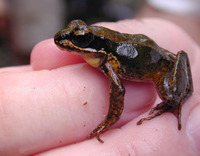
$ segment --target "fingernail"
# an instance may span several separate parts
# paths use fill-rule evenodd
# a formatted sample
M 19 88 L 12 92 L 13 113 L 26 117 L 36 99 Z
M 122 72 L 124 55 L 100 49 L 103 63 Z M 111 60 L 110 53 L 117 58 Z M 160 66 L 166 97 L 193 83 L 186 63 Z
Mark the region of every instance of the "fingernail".
M 195 106 L 192 111 L 189 117 L 187 122 L 186 131 L 190 139 L 191 143 L 195 149 L 199 151 L 200 153 L 200 104 L 199 104 Z

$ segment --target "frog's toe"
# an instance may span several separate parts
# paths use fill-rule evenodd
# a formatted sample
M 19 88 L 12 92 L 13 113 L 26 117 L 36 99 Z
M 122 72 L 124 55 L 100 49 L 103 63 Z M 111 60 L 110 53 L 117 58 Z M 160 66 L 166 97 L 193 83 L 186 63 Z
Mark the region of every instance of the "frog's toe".
M 152 108 L 149 113 L 149 115 L 152 115 L 156 110 L 160 110 L 164 108 L 165 106 L 166 108 L 166 104 L 163 102 L 160 103 L 156 105 L 158 106 Z
M 100 143 L 104 143 L 104 142 L 101 138 L 100 140 L 100 136 L 101 132 L 105 129 L 104 128 L 101 124 L 91 132 L 88 136 L 89 140 L 90 139 L 96 134 L 96 138 Z

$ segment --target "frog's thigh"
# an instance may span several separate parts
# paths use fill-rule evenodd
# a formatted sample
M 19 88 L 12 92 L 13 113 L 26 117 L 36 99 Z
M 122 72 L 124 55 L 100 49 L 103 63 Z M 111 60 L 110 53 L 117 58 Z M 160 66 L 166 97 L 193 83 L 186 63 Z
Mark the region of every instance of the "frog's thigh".
M 184 102 L 191 94 L 193 89 L 192 86 L 192 79 L 191 74 L 188 57 L 186 53 L 183 51 L 179 51 L 181 52 L 178 52 L 175 62 L 171 71 L 165 72 L 161 72 L 159 76 L 156 80 L 155 82 L 160 96 L 163 101 L 169 105 L 177 105 Z
M 177 55 L 176 61 L 173 68 L 171 76 L 172 92 L 174 95 L 175 102 L 182 103 L 192 94 L 193 90 L 192 77 L 191 73 L 189 60 L 187 55 L 188 54 L 183 51 L 179 51 Z

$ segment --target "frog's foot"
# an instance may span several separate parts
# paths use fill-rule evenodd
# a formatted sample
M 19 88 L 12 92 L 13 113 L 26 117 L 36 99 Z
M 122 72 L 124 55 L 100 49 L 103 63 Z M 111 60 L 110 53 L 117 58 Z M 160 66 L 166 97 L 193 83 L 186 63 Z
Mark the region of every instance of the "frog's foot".
M 104 142 L 101 138 L 100 140 L 100 136 L 101 132 L 105 129 L 105 126 L 103 126 L 102 122 L 98 127 L 93 130 L 88 136 L 89 139 L 93 138 L 91 137 L 96 134 L 96 138 L 100 143 L 104 143 Z
M 161 103 L 156 106 L 157 107 L 152 108 L 149 114 L 151 116 L 144 118 L 140 119 L 137 123 L 137 125 L 141 125 L 145 120 L 150 120 L 158 116 L 159 116 L 164 113 L 171 110 L 173 108 L 171 106 L 166 104 L 167 103 L 162 102 Z M 159 111 L 157 113 L 153 114 L 155 110 Z

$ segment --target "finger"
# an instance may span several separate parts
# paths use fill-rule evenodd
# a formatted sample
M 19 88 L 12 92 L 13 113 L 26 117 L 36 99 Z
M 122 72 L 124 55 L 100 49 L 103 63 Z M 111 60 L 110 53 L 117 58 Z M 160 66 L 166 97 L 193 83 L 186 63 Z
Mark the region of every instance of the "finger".
M 187 147 L 188 143 L 188 137 L 185 136 L 182 140 L 179 138 L 182 137 L 182 133 L 176 137 L 177 133 L 177 120 L 172 114 L 166 113 L 167 115 L 162 115 L 161 118 L 156 118 L 157 122 L 157 127 L 161 127 L 160 133 L 161 132 L 162 133 L 162 137 L 157 137 L 158 133 L 156 133 L 157 129 L 154 128 L 156 127 L 147 126 L 143 132 L 142 130 L 142 134 L 137 140 L 137 136 L 135 140 L 140 143 L 138 146 L 138 150 L 141 149 L 140 153 L 141 152 L 144 152 L 146 150 L 146 144 L 143 140 L 147 140 L 149 146 L 147 146 L 151 149 L 152 145 L 153 146 L 155 147 L 151 152 L 155 152 L 155 150 L 159 151 L 158 152 L 158 153 L 163 151 L 161 151 L 162 149 L 165 153 L 168 150 L 163 150 L 164 147 L 170 147 L 167 149 L 170 149 L 179 143 L 175 140 L 181 140 L 183 144 L 179 144 L 181 148 Z M 85 148 L 85 144 L 78 144 L 81 146 L 72 146 L 64 148 L 61 148 L 61 152 L 59 149 L 54 151 L 59 153 L 56 154 L 60 154 L 63 152 L 67 152 L 69 155 L 71 152 L 75 152 L 78 156 L 78 151 L 73 151 L 75 150 L 73 149 L 82 149 L 80 151 L 82 155 L 86 155 L 90 154 L 95 152 L 96 153 L 100 152 L 102 150 L 101 146 L 100 148 L 96 148 L 96 146 L 91 147 L 91 143 L 89 141 L 88 145 L 87 143 Z M 122 142 L 122 144 L 116 144 L 116 147 L 122 147 L 122 151 L 123 149 L 125 143 L 126 145 L 127 139 L 129 143 L 129 140 L 130 134 L 139 134 L 140 130 L 136 131 L 133 131 L 135 127 L 131 129 L 131 131 L 127 132 L 120 131 L 120 133 L 116 133 L 115 137 L 117 136 L 121 136 L 117 141 L 113 137 L 112 139 L 109 143 L 113 145 L 112 143 L 116 141 L 117 142 L 117 143 L 121 142 L 121 138 L 123 140 L 124 135 L 121 134 L 128 134 L 128 135 Z M 182 35 L 183 39 L 182 41 L 188 41 L 189 46 L 185 46 L 185 48 L 184 49 L 184 45 L 182 49 L 186 50 L 190 50 L 190 55 L 193 56 L 198 56 L 197 52 L 199 51 L 197 47 L 188 36 L 184 33 Z M 175 129 L 170 130 L 167 134 L 171 134 L 172 138 L 167 136 L 165 132 L 171 124 L 172 125 L 169 119 L 170 117 L 170 119 L 172 118 L 174 123 L 175 123 L 173 127 Z M 163 142 L 162 143 L 161 149 L 160 146 L 159 146 L 159 150 L 155 148 L 157 147 L 149 143 L 154 143 L 154 142 L 153 138 L 156 137 L 159 139 L 155 140 L 155 144 L 160 145 L 160 141 L 161 140 L 167 140 L 168 142 Z M 106 145 L 104 151 L 109 153 L 109 149 L 111 149 L 111 152 L 115 151 L 119 151 L 118 149 L 109 146 L 107 147 Z M 196 67 L 197 63 L 196 62 L 196 58 L 192 57 L 192 61 L 191 61 L 193 66 Z M 90 152 L 90 151 L 86 150 L 88 146 L 92 148 L 91 153 Z M 172 140 L 173 140 L 172 144 L 171 144 L 167 146 L 165 145 Z M 176 46 L 176 44 L 172 44 L 172 49 L 173 51 L 173 45 L 175 50 Z M 173 33 L 177 33 L 175 32 L 177 31 L 173 31 L 173 24 L 171 28 Z M 173 152 L 180 152 L 180 148 L 178 148 L 178 151 L 174 150 Z M 139 148 L 141 144 L 142 144 L 144 148 L 145 149 Z M 181 36 L 181 31 L 177 27 L 178 33 L 179 31 Z M 147 134 L 153 137 L 147 138 L 149 137 L 144 134 Z M 106 133 L 102 139 L 106 139 Z M 159 125 L 160 123 L 164 123 L 164 128 L 163 125 Z M 163 116 L 166 117 L 164 122 L 163 119 Z M 177 45 L 181 45 L 181 39 L 180 38 L 180 43 Z M 191 150 L 190 153 L 192 150 L 192 146 L 189 146 Z M 146 138 L 142 138 L 141 136 L 146 136 Z M 176 43 L 174 38 L 174 41 L 171 43 Z M 111 132 L 106 132 L 110 135 Z M 163 42 L 163 47 L 165 43 L 166 42 Z M 172 24 L 168 24 L 169 27 Z M 133 151 L 135 150 L 133 149 L 129 149 Z M 183 149 L 183 155 L 185 151 Z M 142 142 L 140 140 L 138 139 L 142 139 Z M 187 144 L 184 144 L 184 140 L 185 142 Z M 52 151 L 49 153 L 52 154 Z M 166 27 L 166 31 L 168 27 Z M 186 105 L 185 103 L 184 106 Z M 191 144 L 190 142 L 189 145 Z M 176 26 L 175 29 L 176 30 Z
M 199 114 L 200 113 L 196 112 L 196 118 L 194 115 L 195 112 L 193 108 L 197 109 L 197 107 L 199 111 L 200 107 L 199 103 L 200 101 L 200 96 L 195 96 L 188 100 L 186 105 L 184 105 L 183 110 L 183 127 L 181 131 L 177 131 L 177 120 L 174 116 L 169 113 L 154 119 L 138 127 L 135 123 L 139 118 L 130 122 L 124 126 L 119 129 L 115 129 L 108 131 L 104 133 L 102 138 L 106 141 L 102 144 L 98 143 L 95 139 L 85 141 L 82 143 L 77 144 L 52 150 L 39 154 L 39 156 L 64 155 L 82 155 L 84 156 L 96 154 L 103 155 L 128 155 L 132 156 L 137 155 L 151 155 L 155 156 L 166 155 L 199 155 L 200 148 L 199 143 L 200 138 L 199 133 L 195 126 L 192 127 L 190 123 L 191 121 L 190 117 L 194 117 L 197 122 L 199 119 Z M 200 127 L 200 124 L 196 122 L 196 126 Z M 195 142 L 193 141 L 195 137 Z M 193 135 L 191 138 L 191 134 Z
M 200 78 L 200 75 L 193 73 L 198 73 L 199 67 L 199 61 L 200 56 L 199 47 L 182 29 L 174 24 L 164 20 L 156 19 L 143 19 L 139 20 L 128 20 L 120 21 L 116 23 L 99 23 L 95 25 L 104 26 L 121 32 L 134 34 L 141 33 L 146 35 L 150 37 L 157 42 L 158 45 L 174 53 L 176 53 L 181 50 L 186 51 L 189 56 L 193 78 L 194 84 L 197 83 Z M 34 70 L 47 69 L 53 69 L 67 65 L 83 62 L 83 60 L 77 55 L 72 54 L 66 51 L 63 51 L 57 48 L 53 41 L 53 39 L 49 39 L 40 43 L 36 45 L 32 52 L 31 59 L 31 65 Z M 200 92 L 200 86 L 195 86 L 195 91 Z
M 87 135 L 103 120 L 108 110 L 109 102 L 109 86 L 108 81 L 102 73 L 85 64 L 68 66 L 54 70 L 44 70 L 32 72 L 17 73 L 8 72 L 0 75 L 0 81 L 0 155 L 30 155 L 53 148 L 81 141 L 87 139 Z M 125 113 L 121 121 L 119 121 L 118 126 L 129 120 L 131 116 L 138 116 L 139 112 L 137 111 L 145 107 L 147 104 L 152 105 L 152 97 L 156 97 L 150 84 L 148 85 L 143 84 L 132 87 L 134 84 L 131 86 L 127 87 L 127 92 L 132 93 L 125 96 L 129 99 L 134 96 L 134 100 L 126 101 Z M 138 96 L 142 94 L 142 98 Z

